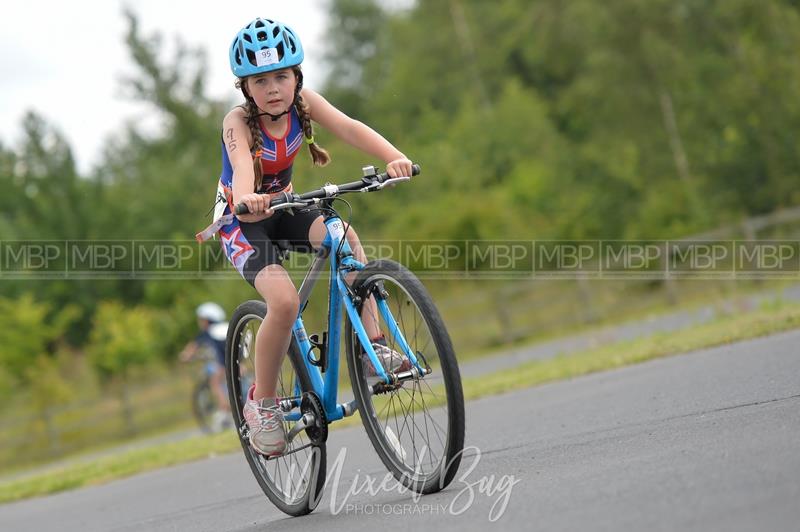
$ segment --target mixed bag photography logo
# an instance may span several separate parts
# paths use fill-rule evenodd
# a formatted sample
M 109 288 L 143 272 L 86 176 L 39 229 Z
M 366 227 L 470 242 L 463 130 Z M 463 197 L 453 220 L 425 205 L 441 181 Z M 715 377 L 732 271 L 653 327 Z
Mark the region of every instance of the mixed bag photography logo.
M 467 446 L 447 464 L 443 465 L 443 473 L 461 458 L 457 473 L 443 491 L 431 496 L 424 495 L 412 489 L 389 473 L 378 475 L 363 473 L 359 470 L 352 479 L 346 479 L 345 475 L 348 452 L 347 448 L 341 448 L 333 462 L 329 465 L 323 488 L 317 495 L 317 504 L 325 504 L 328 496 L 327 506 L 333 515 L 382 515 L 415 516 L 436 515 L 481 517 L 493 523 L 502 518 L 509 506 L 515 486 L 522 481 L 514 475 L 493 473 L 481 476 L 476 472 L 482 458 L 482 452 L 477 446 Z M 282 479 L 287 490 L 291 490 L 296 478 L 307 478 L 307 468 L 314 467 L 316 460 L 308 459 L 300 466 L 293 463 Z M 422 446 L 417 463 L 424 463 L 427 447 Z M 377 499 L 394 496 L 391 502 L 372 502 Z M 410 477 L 406 479 L 412 483 L 417 479 Z

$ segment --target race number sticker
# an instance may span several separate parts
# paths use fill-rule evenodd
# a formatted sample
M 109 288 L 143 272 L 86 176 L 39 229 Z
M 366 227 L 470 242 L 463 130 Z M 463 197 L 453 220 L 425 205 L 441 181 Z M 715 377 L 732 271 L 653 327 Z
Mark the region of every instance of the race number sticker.
M 328 229 L 331 236 L 336 239 L 341 240 L 344 236 L 344 229 L 342 221 L 333 221 L 328 224 Z
M 257 66 L 265 66 L 277 63 L 279 62 L 278 53 L 277 48 L 265 48 L 256 52 L 256 62 Z

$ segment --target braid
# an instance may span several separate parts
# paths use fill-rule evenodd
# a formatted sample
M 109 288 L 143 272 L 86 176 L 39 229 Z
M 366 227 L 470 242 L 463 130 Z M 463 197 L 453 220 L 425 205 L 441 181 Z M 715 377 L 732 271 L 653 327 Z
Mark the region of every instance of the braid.
M 246 105 L 247 119 L 247 123 L 249 127 L 252 139 L 251 151 L 254 153 L 253 165 L 254 171 L 254 192 L 260 189 L 263 177 L 263 169 L 261 165 L 261 152 L 263 149 L 263 138 L 260 130 L 259 123 L 258 110 L 253 99 L 248 97 Z
M 311 140 L 312 142 L 308 143 L 313 163 L 318 166 L 326 166 L 331 160 L 329 153 L 324 149 L 313 142 L 313 128 L 309 112 L 309 107 L 304 101 L 299 91 L 296 94 L 294 104 L 298 114 L 306 141 Z

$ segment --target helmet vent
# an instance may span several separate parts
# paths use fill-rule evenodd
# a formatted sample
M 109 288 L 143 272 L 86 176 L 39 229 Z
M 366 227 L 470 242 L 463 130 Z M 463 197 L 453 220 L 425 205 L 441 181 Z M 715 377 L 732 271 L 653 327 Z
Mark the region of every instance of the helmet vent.
M 276 47 L 278 54 L 279 60 L 282 60 L 285 54 L 284 45 L 282 42 L 279 42 Z
M 278 36 L 280 32 L 280 28 L 277 26 L 275 26 L 272 31 L 273 37 L 274 38 Z
M 244 34 L 243 37 L 245 41 L 252 43 L 252 39 L 249 34 Z
M 256 35 L 257 40 L 259 41 L 263 41 L 267 40 L 267 36 L 266 32 L 262 31 L 259 31 Z

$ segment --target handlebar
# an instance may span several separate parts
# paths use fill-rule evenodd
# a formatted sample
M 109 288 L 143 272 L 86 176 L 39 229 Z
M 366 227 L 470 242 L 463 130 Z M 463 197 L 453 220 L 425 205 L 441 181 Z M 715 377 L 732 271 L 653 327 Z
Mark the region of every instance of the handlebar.
M 385 172 L 378 174 L 373 167 L 365 167 L 362 179 L 358 181 L 339 185 L 328 184 L 319 189 L 302 194 L 284 193 L 272 199 L 270 203 L 270 208 L 277 211 L 286 209 L 307 207 L 321 199 L 335 197 L 343 193 L 356 192 L 370 192 L 380 190 L 387 186 L 410 180 L 408 176 L 392 178 Z M 234 211 L 236 215 L 248 214 L 250 211 L 246 204 L 240 203 L 235 206 Z M 419 165 L 415 164 L 412 167 L 412 177 L 420 174 L 421 170 Z

